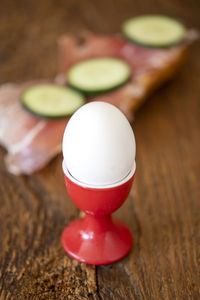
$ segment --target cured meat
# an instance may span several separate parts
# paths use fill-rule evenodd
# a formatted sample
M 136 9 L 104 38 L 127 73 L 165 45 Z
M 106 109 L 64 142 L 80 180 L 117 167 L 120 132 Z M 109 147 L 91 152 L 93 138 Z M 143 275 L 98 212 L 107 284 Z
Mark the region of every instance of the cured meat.
M 20 97 L 21 94 L 24 89 L 34 84 L 41 83 L 41 81 L 37 82 L 32 82 L 24 83 L 19 85 L 15 84 L 9 84 L 3 85 L 0 89 L 0 143 L 6 148 L 8 152 L 5 158 L 5 161 L 8 169 L 11 173 L 18 174 L 30 174 L 37 170 L 38 170 L 45 166 L 55 155 L 61 151 L 61 146 L 62 138 L 67 121 L 67 119 L 51 120 L 40 119 L 30 114 L 21 106 Z
M 135 45 L 118 36 L 112 36 L 94 35 L 88 33 L 84 35 L 84 43 L 79 44 L 79 40 L 68 36 L 63 36 L 60 40 L 60 67 L 59 72 L 54 81 L 60 84 L 66 84 L 66 73 L 70 66 L 79 61 L 88 58 L 106 56 L 111 56 L 123 59 L 129 63 L 132 69 L 132 76 L 128 83 L 114 91 L 89 100 L 88 101 L 96 100 L 109 102 L 120 108 L 127 116 L 131 120 L 133 111 L 145 100 L 149 93 L 176 71 L 183 58 L 189 42 L 196 38 L 195 33 L 190 33 L 186 42 L 180 45 L 167 49 L 151 49 Z M 43 119 L 32 115 L 23 108 L 20 101 L 20 97 L 23 90 L 32 85 L 48 82 L 49 81 L 37 81 L 20 84 L 6 84 L 0 87 L 0 144 L 6 148 L 8 153 L 5 158 L 6 165 L 9 171 L 15 174 L 30 174 L 44 167 L 55 155 L 61 151 L 61 145 L 63 133 L 68 120 L 67 119 L 51 120 Z
M 116 90 L 92 99 L 89 101 L 96 100 L 108 102 L 115 105 L 125 113 L 131 122 L 133 114 L 131 113 L 136 110 L 139 106 L 145 100 L 149 93 L 174 74 L 183 60 L 188 45 L 195 37 L 195 32 L 188 32 L 187 38 L 182 44 L 169 48 L 161 49 L 149 48 L 136 45 L 119 36 L 112 36 L 96 35 L 89 33 L 85 33 L 82 37 L 82 43 L 80 43 L 78 38 L 67 36 L 62 36 L 59 41 L 60 61 L 60 75 L 56 77 L 57 82 L 66 83 L 66 74 L 67 70 L 75 63 L 84 59 L 106 56 L 110 56 L 120 58 L 126 61 L 132 67 L 132 76 L 129 82 Z

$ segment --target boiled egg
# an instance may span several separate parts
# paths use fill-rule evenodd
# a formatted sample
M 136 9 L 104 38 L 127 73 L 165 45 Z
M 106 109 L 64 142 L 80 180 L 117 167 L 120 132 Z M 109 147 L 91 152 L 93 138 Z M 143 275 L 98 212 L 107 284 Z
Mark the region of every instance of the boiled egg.
M 135 163 L 136 144 L 133 131 L 128 121 L 123 113 L 119 109 L 112 105 L 104 102 L 96 101 L 85 105 L 80 108 L 73 114 L 66 127 L 63 139 L 63 149 L 64 163 L 69 172 L 76 180 L 89 185 L 102 186 L 113 184 L 123 180 L 131 171 Z

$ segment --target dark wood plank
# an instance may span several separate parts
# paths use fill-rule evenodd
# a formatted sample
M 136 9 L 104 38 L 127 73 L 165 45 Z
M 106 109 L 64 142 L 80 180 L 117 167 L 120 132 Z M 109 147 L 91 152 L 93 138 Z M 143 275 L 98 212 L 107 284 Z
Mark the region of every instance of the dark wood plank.
M 137 142 L 137 172 L 133 188 L 126 204 L 115 214 L 129 225 L 134 235 L 134 247 L 130 254 L 123 260 L 112 265 L 98 267 L 86 266 L 70 259 L 63 251 L 60 241 L 61 232 L 67 223 L 79 215 L 79 211 L 70 200 L 65 189 L 61 169 L 61 155 L 56 158 L 43 170 L 29 177 L 22 176 L 16 177 L 7 173 L 3 162 L 4 150 L 0 150 L 0 299 L 155 299 L 200 299 L 200 205 L 199 198 L 200 153 L 199 134 L 200 125 L 199 96 L 199 73 L 200 69 L 199 52 L 199 45 L 197 42 L 191 49 L 187 61 L 176 78 L 154 94 L 136 115 L 133 125 Z M 136 14 L 152 12 L 169 14 L 185 21 L 188 26 L 199 27 L 199 1 L 167 1 L 161 0 L 139 1 L 121 0 L 115 1 L 63 1 L 14 1 L 8 0 L 1 3 L 0 20 L 0 82 L 13 81 L 17 82 L 34 78 L 54 77 L 56 73 L 56 40 L 59 35 L 66 32 L 76 34 L 81 30 L 88 29 L 96 32 L 113 33 L 118 31 L 120 23 L 126 18 Z

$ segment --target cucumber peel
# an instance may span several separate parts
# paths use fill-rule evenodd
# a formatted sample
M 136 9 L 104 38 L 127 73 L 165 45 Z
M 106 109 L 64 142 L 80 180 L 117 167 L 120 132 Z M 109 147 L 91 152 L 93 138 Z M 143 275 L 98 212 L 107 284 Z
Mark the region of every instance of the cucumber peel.
M 123 60 L 111 57 L 104 57 L 100 58 L 95 58 L 89 59 L 79 62 L 71 67 L 67 74 L 67 79 L 70 86 L 88 95 L 94 95 L 100 93 L 109 91 L 115 89 L 123 84 L 129 79 L 131 74 L 131 70 L 128 64 Z
M 49 118 L 59 118 L 66 117 L 71 115 L 81 106 L 85 103 L 85 99 L 83 95 L 76 91 L 70 88 L 53 84 L 43 84 L 41 85 L 36 85 L 29 88 L 24 91 L 21 96 L 21 101 L 23 106 L 29 111 L 34 114 L 38 116 Z
M 169 47 L 179 43 L 185 38 L 186 30 L 182 23 L 172 18 L 166 16 L 160 15 L 144 15 L 129 19 L 123 23 L 122 28 L 122 32 L 126 38 L 138 44 L 151 47 Z

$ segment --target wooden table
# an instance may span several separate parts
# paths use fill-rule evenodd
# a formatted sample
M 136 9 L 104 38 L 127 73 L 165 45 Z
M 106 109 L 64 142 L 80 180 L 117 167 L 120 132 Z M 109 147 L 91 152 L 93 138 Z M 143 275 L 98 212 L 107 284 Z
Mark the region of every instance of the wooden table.
M 3 159 L 6 150 L 0 148 L 0 299 L 127 299 L 200 299 L 200 199 L 199 191 L 200 151 L 199 140 L 200 118 L 199 102 L 200 88 L 199 76 L 200 72 L 199 46 L 197 42 L 190 50 L 189 57 L 176 78 L 152 95 L 136 115 L 133 125 L 137 143 L 137 173 L 130 197 L 117 214 L 131 229 L 134 236 L 134 245 L 130 254 L 120 262 L 110 265 L 97 267 L 84 265 L 72 260 L 64 253 L 60 241 L 60 235 L 65 225 L 80 213 L 67 195 L 61 170 L 61 154 L 43 170 L 31 176 L 13 176 L 6 171 Z M 56 40 L 59 35 L 66 32 L 75 34 L 84 28 L 101 33 L 113 33 L 119 31 L 120 23 L 128 17 L 138 14 L 151 12 L 168 14 L 181 19 L 189 26 L 198 28 L 200 11 L 197 1 L 152 0 L 146 1 L 127 0 L 109 1 L 104 0 L 98 1 L 81 0 L 12 1 L 1 2 L 0 19 L 0 82 L 12 81 L 17 82 L 33 78 L 52 77 L 56 74 Z

